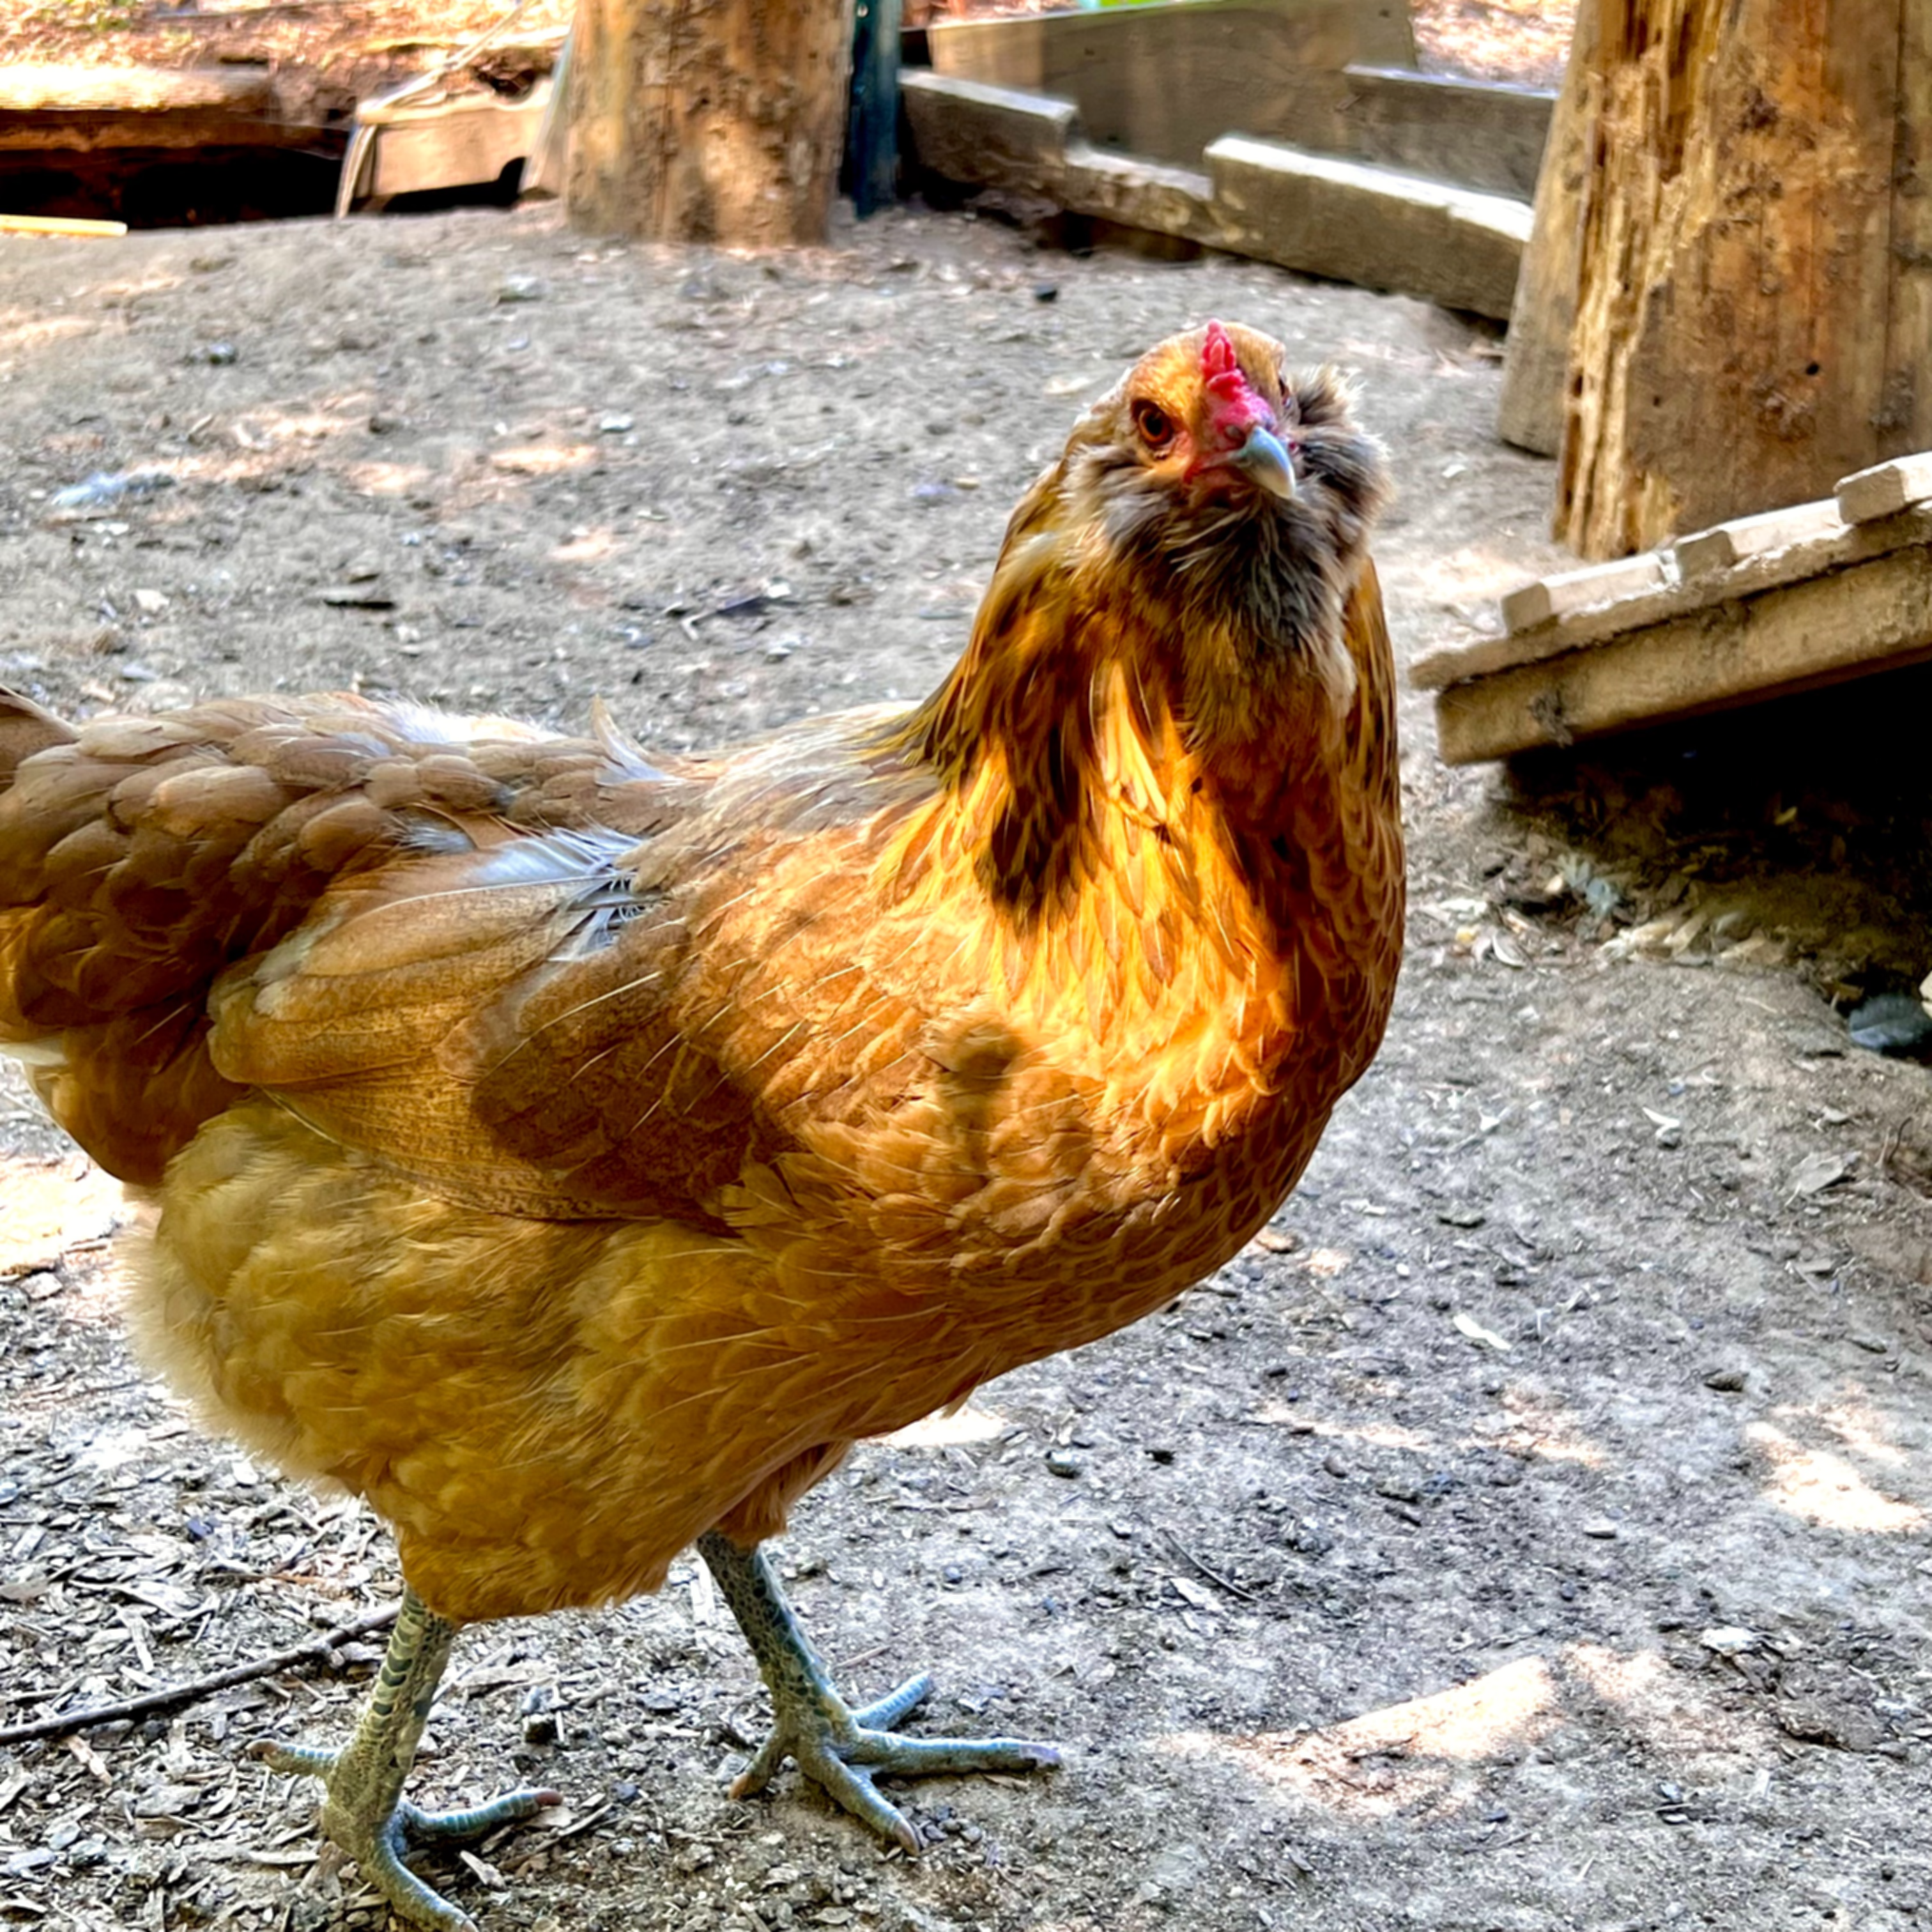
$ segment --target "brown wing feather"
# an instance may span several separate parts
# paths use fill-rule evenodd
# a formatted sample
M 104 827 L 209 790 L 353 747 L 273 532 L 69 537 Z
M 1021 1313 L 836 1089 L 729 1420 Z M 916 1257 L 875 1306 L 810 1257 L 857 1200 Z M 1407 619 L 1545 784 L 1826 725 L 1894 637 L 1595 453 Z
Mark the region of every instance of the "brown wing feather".
M 0 770 L 12 778 L 0 798 L 0 1039 L 23 1054 L 56 1116 L 111 1171 L 133 1182 L 155 1184 L 168 1156 L 237 1091 L 209 1059 L 207 1006 L 218 975 L 240 961 L 270 952 L 303 925 L 344 882 L 451 847 L 481 853 L 514 837 L 514 827 L 575 824 L 593 807 L 602 817 L 641 824 L 663 817 L 668 781 L 611 742 L 561 740 L 500 721 L 460 720 L 346 698 L 216 703 L 160 719 L 106 718 L 73 730 L 13 694 L 0 694 Z

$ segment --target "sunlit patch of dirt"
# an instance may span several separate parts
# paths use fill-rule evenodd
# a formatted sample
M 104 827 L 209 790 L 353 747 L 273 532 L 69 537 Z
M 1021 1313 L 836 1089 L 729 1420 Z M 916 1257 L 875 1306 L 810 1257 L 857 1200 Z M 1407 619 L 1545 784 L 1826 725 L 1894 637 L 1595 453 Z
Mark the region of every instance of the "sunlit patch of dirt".
M 52 1268 L 66 1253 L 78 1247 L 103 1244 L 128 1216 L 120 1184 L 78 1156 L 47 1161 L 0 1154 L 0 1276 L 25 1274 Z
M 1523 1656 L 1466 1682 L 1308 1732 L 1228 1737 L 1194 1731 L 1168 1740 L 1168 1748 L 1184 1756 L 1222 1756 L 1330 1813 L 1360 1819 L 1448 1816 L 1472 1804 L 1481 1793 L 1483 1773 L 1518 1763 L 1523 1753 L 1567 1726 L 1582 1726 L 1637 1741 L 1664 1763 L 1703 1763 L 1713 1756 L 1761 1756 L 1766 1741 L 1695 1685 L 1687 1685 L 1656 1651 L 1621 1652 L 1598 1643 L 1577 1642 L 1550 1655 Z
M 1745 1434 L 1771 1464 L 1766 1494 L 1779 1508 L 1812 1524 L 1856 1533 L 1893 1535 L 1918 1532 L 1925 1528 L 1928 1519 L 1924 1509 L 1887 1495 L 1873 1486 L 1849 1460 L 1830 1451 L 1806 1448 L 1772 1424 L 1760 1421 L 1748 1426 Z

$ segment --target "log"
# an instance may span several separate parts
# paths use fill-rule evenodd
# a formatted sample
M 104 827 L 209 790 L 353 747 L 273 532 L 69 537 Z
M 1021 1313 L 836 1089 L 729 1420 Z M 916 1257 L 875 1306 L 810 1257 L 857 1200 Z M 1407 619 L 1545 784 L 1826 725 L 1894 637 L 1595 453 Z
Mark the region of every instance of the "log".
M 1556 535 L 1586 558 L 1609 558 L 1653 545 L 1677 530 L 1822 496 L 1834 480 L 1925 434 L 1925 264 L 1895 254 L 1894 203 L 1923 199 L 1926 47 L 1923 0 L 1584 0 L 1596 13 L 1597 42 L 1585 83 L 1592 114 Z M 1904 180 L 1894 170 L 1901 108 L 1918 114 Z M 1917 233 L 1928 218 L 1923 206 L 1906 208 L 1904 226 Z
M 1932 342 L 1932 10 L 1919 0 L 1902 0 L 1898 49 L 1899 68 L 1896 123 L 1886 388 L 1876 454 L 1882 458 L 1932 448 L 1932 368 L 1927 352 Z
M 762 0 L 689 0 L 675 8 L 646 0 L 580 0 L 573 29 L 565 209 L 572 225 L 599 234 L 754 248 L 821 244 L 827 238 L 846 115 L 851 0 L 796 0 L 781 7 Z

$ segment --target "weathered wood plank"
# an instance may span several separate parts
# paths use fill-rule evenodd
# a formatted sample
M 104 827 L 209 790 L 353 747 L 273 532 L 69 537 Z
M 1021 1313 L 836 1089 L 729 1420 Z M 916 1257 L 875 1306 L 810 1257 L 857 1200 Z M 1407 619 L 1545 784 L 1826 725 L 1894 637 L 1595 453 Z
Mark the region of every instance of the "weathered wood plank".
M 551 82 L 544 79 L 518 101 L 480 97 L 428 106 L 364 106 L 359 118 L 376 130 L 367 193 L 375 199 L 494 182 L 507 166 L 532 153 L 550 94 Z
M 110 238 L 124 237 L 128 232 L 127 224 L 116 220 L 102 220 L 76 218 L 0 214 L 0 232 L 62 236 Z
M 88 152 L 123 148 L 189 148 L 214 146 L 304 146 L 315 139 L 310 128 L 284 124 L 273 76 L 265 64 L 180 70 L 37 64 L 0 68 L 0 151 L 57 149 Z
M 1425 654 L 1411 664 L 1408 680 L 1418 689 L 1434 689 L 1534 664 L 1720 605 L 1895 553 L 1901 548 L 1932 544 L 1932 506 L 1868 524 L 1846 526 L 1833 518 L 1821 520 L 1819 535 L 1780 548 L 1747 556 L 1730 571 L 1685 576 L 1661 589 L 1586 608 L 1520 630 Z
M 1593 608 L 1671 587 L 1663 556 L 1653 551 L 1533 582 L 1507 593 L 1502 600 L 1502 614 L 1506 630 L 1516 633 Z
M 1836 507 L 1846 524 L 1864 524 L 1890 516 L 1932 498 L 1932 452 L 1922 452 L 1870 466 L 1841 479 L 1836 490 Z
M 1932 658 L 1932 550 L 1919 543 L 1872 561 L 1750 598 L 1731 601 L 1596 646 L 1442 689 L 1436 700 L 1438 745 L 1446 762 L 1464 764 L 1786 694 Z
M 953 182 L 982 184 L 1018 192 L 1057 195 L 1070 145 L 1078 140 L 1078 110 L 1070 100 L 927 70 L 908 70 L 901 73 L 900 87 L 920 166 Z
M 1005 88 L 1028 89 L 1075 100 L 1091 142 L 1188 164 L 1218 136 L 1236 130 L 1332 149 L 1340 146 L 1338 116 L 1348 89 L 1341 70 L 1351 62 L 1412 68 L 1415 50 L 1406 0 L 1173 0 L 1173 3 L 1003 20 L 937 23 L 928 31 L 933 68 L 941 74 Z
M 1348 87 L 1338 116 L 1346 152 L 1355 158 L 1526 202 L 1533 199 L 1556 95 L 1548 90 L 1358 64 L 1345 70 Z
M 180 69 L 39 64 L 0 68 L 0 114 L 140 113 L 220 109 L 238 112 L 266 111 L 275 104 L 272 77 L 266 65 Z
M 1072 103 L 928 73 L 904 74 L 901 87 L 920 165 L 946 178 L 1042 196 L 1069 209 L 1328 276 L 1390 288 L 1498 316 L 1507 313 L 1530 215 L 1525 204 L 1354 162 L 1312 155 L 1283 145 L 1227 136 L 1207 150 L 1205 174 L 1089 146 Z
M 1678 539 L 1672 548 L 1681 578 L 1692 580 L 1712 576 L 1753 558 L 1805 544 L 1827 542 L 1840 534 L 1844 521 L 1836 500 L 1827 499 L 1746 517 Z
M 1078 214 L 1215 246 L 1226 247 L 1225 224 L 1214 206 L 1212 181 L 1201 172 L 1097 149 L 1077 142 L 1070 151 L 1062 180 L 1063 206 Z
M 1439 182 L 1238 136 L 1215 141 L 1205 154 L 1217 212 L 1226 224 L 1226 246 L 1303 271 L 1371 287 L 1406 292 L 1499 319 L 1508 314 L 1532 212 L 1522 202 L 1456 189 Z

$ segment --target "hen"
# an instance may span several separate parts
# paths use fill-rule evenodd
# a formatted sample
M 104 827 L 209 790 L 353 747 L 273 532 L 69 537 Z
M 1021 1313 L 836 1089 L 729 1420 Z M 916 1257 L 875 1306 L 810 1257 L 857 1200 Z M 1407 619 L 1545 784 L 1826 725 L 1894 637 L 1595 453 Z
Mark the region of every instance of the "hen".
M 66 1130 L 159 1210 L 133 1294 L 146 1348 L 214 1421 L 296 1477 L 328 1479 L 364 1496 L 395 1527 L 406 1595 L 361 1726 L 340 1752 L 268 1746 L 271 1762 L 322 1778 L 325 1828 L 406 1918 L 442 1932 L 470 1924 L 401 1862 L 409 1840 L 477 1832 L 554 1798 L 524 1791 L 463 1814 L 424 1814 L 400 1794 L 458 1627 L 652 1592 L 694 1540 L 755 1652 L 776 1711 L 771 1737 L 736 1788 L 758 1789 L 788 1755 L 861 1820 L 913 1848 L 917 1832 L 874 1785 L 878 1774 L 1024 1768 L 1057 1761 L 1043 1745 L 898 1736 L 926 1682 L 851 1710 L 798 1630 L 760 1546 L 856 1440 L 905 1425 L 1016 1366 L 1097 1338 L 1160 1306 L 1239 1250 L 1296 1183 L 1335 1104 L 1377 1048 L 1398 968 L 1403 888 L 1390 654 L 1366 539 L 1384 472 L 1330 375 L 1290 376 L 1274 341 L 1214 322 L 1157 346 L 1089 412 L 1016 512 L 967 652 L 926 703 L 808 721 L 716 758 L 650 760 L 601 718 L 590 739 L 340 697 L 234 701 L 70 728 L 19 698 L 0 712 L 0 1036 Z

